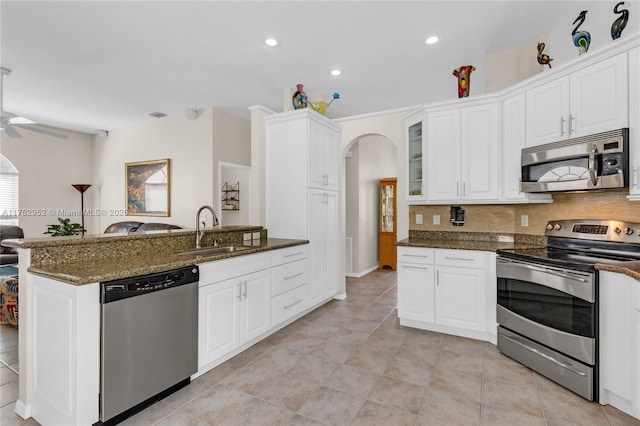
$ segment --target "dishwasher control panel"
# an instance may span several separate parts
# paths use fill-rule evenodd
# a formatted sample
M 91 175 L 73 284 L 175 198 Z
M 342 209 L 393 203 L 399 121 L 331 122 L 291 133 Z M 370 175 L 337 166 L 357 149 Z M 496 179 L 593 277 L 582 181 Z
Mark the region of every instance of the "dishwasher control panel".
M 138 276 L 122 279 L 104 282 L 101 283 L 101 288 L 100 303 L 107 303 L 116 301 L 149 293 L 196 282 L 199 280 L 199 270 L 197 266 L 191 266 L 183 268 L 141 276 Z

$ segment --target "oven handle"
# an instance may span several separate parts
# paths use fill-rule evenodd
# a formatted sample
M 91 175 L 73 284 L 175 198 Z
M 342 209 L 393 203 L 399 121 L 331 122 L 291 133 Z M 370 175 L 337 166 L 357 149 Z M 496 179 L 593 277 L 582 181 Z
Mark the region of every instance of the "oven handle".
M 594 186 L 597 186 L 598 180 L 596 175 L 595 162 L 595 157 L 598 152 L 597 147 L 594 143 L 592 147 L 591 151 L 589 155 L 588 163 L 590 178 L 591 181 Z
M 501 337 L 530 351 L 546 360 L 551 362 L 557 365 L 583 377 L 587 375 L 587 374 L 581 371 L 575 369 L 559 361 L 551 356 L 541 352 L 539 350 L 530 347 L 521 342 L 517 341 L 517 340 L 503 334 Z
M 588 282 L 588 280 L 579 276 L 570 273 L 566 271 L 560 272 L 559 270 L 537 265 L 533 265 L 525 263 L 518 262 L 510 260 L 506 260 L 498 259 L 498 262 L 509 264 L 516 264 L 520 267 L 540 272 L 545 273 L 563 278 L 569 279 L 582 282 Z

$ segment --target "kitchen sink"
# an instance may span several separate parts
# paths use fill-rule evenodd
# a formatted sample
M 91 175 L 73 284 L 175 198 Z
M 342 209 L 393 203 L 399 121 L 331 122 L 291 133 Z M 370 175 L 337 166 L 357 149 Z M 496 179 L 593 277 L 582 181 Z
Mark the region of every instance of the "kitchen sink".
M 190 251 L 178 253 L 178 255 L 198 255 L 202 256 L 218 254 L 229 253 L 246 250 L 252 247 L 238 246 L 223 246 L 221 247 L 214 247 L 198 249 Z

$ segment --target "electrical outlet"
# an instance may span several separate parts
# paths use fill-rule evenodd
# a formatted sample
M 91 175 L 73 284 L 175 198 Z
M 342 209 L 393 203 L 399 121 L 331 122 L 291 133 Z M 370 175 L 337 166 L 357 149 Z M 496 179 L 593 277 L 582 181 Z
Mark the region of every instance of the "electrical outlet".
M 433 215 L 433 224 L 436 225 L 440 225 L 440 215 Z
M 423 224 L 423 215 L 421 214 L 416 214 L 416 224 Z
M 524 227 L 528 227 L 528 215 L 521 215 L 521 226 Z

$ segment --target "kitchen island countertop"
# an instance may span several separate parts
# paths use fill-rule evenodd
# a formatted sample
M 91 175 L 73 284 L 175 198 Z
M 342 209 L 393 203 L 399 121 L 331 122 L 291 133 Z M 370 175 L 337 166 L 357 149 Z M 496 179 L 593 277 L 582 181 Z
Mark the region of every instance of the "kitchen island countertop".
M 75 285 L 79 285 L 125 278 L 170 270 L 182 267 L 256 253 L 299 245 L 308 244 L 307 240 L 267 238 L 266 242 L 234 252 L 203 255 L 191 254 L 186 255 L 171 251 L 161 252 L 150 252 L 145 254 L 125 255 L 117 257 L 108 257 L 104 259 L 97 259 L 79 260 L 68 262 L 29 267 L 27 272 Z

